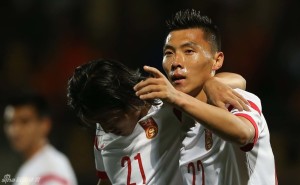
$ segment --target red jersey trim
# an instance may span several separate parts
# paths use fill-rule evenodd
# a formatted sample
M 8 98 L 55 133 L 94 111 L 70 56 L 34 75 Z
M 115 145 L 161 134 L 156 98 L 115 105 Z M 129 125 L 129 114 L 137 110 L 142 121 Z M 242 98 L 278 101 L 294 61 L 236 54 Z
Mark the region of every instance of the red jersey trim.
M 249 103 L 252 109 L 253 108 L 255 110 L 261 115 L 261 111 L 257 105 L 253 102 L 249 100 L 247 100 Z M 229 105 L 228 109 L 227 107 L 228 111 L 231 111 L 234 107 L 231 105 Z
M 258 139 L 258 128 L 257 124 L 252 117 L 246 114 L 241 113 L 237 113 L 234 115 L 243 117 L 249 120 L 255 129 L 255 132 L 254 139 L 253 143 L 250 143 L 240 148 L 242 151 L 246 152 L 252 150 L 253 147 L 256 143 Z
M 105 179 L 109 179 L 106 173 L 107 172 L 101 171 L 97 171 L 97 175 L 99 178 L 104 180 Z
M 254 102 L 247 100 L 252 108 L 258 112 L 259 114 L 260 116 L 261 114 L 261 110 L 259 108 Z
M 41 176 L 40 180 L 39 180 L 38 184 L 41 185 L 45 184 L 46 182 L 53 181 L 60 183 L 62 185 L 68 185 L 68 181 L 62 177 L 60 176 L 58 176 L 54 174 L 49 174 L 47 175 Z
M 98 141 L 97 136 L 95 136 L 94 141 L 94 145 L 97 150 L 100 151 L 100 149 L 98 147 Z

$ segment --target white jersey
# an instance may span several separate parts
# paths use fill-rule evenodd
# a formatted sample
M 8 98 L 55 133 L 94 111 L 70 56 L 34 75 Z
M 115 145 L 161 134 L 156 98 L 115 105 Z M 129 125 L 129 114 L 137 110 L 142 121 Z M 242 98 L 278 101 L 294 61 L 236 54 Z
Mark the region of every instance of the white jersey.
M 243 147 L 240 147 L 233 143 L 228 142 L 215 135 L 198 123 L 188 132 L 183 142 L 183 147 L 181 150 L 180 167 L 184 180 L 184 184 L 191 185 L 273 185 L 277 184 L 274 158 L 270 143 L 270 137 L 268 127 L 264 117 L 261 112 L 262 108 L 259 98 L 253 94 L 239 89 L 234 89 L 240 94 L 249 102 L 251 111 L 239 111 L 236 109 L 229 108 L 230 112 L 237 116 L 241 116 L 249 120 L 253 125 L 255 129 L 255 135 L 254 142 Z
M 66 156 L 57 150 L 51 145 L 47 144 L 31 158 L 22 165 L 17 174 L 15 179 L 16 179 L 15 185 L 77 185 L 76 177 L 69 161 Z
M 134 130 L 130 136 L 117 136 L 113 134 L 102 131 L 99 125 L 96 133 L 95 148 L 94 146 L 96 167 L 100 179 L 109 179 L 112 184 L 122 184 L 126 185 L 133 184 L 140 185 L 145 184 L 162 185 L 175 184 L 182 185 L 182 179 L 179 168 L 179 157 L 181 144 L 180 133 L 181 122 L 178 119 L 171 108 L 160 102 L 159 105 L 152 106 L 147 115 L 138 121 Z

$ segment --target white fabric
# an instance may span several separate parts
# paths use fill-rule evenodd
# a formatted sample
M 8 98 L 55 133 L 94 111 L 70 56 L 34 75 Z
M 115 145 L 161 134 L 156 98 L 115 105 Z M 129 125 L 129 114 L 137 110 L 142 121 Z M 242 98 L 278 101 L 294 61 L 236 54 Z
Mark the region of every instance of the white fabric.
M 161 185 L 182 184 L 182 180 L 179 168 L 179 153 L 181 144 L 180 135 L 180 131 L 181 123 L 175 115 L 172 108 L 165 105 L 163 105 L 161 101 L 160 104 L 156 106 L 152 106 L 147 115 L 138 122 L 133 132 L 130 136 L 117 136 L 113 134 L 103 132 L 98 124 L 96 135 L 97 141 L 95 147 L 95 153 L 96 167 L 99 173 L 101 179 L 106 179 L 105 175 L 107 175 L 112 184 L 123 184 L 136 183 L 137 185 L 144 184 L 152 185 L 151 184 Z M 145 129 L 141 126 L 140 122 L 150 119 L 153 119 L 157 125 L 158 132 L 156 136 L 152 138 L 147 138 Z
M 240 146 L 226 141 L 217 136 L 212 133 L 212 147 L 208 150 L 204 147 L 208 145 L 209 137 L 205 137 L 206 129 L 201 124 L 197 123 L 187 133 L 186 137 L 183 142 L 183 147 L 181 150 L 180 167 L 184 180 L 184 184 L 191 185 L 263 185 L 275 185 L 277 182 L 276 178 L 274 158 L 270 143 L 270 137 L 268 127 L 265 119 L 261 112 L 261 103 L 259 98 L 253 94 L 236 88 L 236 91 L 249 101 L 251 102 L 250 112 L 244 111 L 241 112 L 236 109 L 231 110 L 232 113 L 254 121 L 254 127 L 257 127 L 256 136 L 256 142 L 252 148 L 249 144 L 247 147 L 249 151 L 243 151 Z
M 37 153 L 31 158 L 22 165 L 17 174 L 15 179 L 18 181 L 13 184 L 18 185 L 77 185 L 76 177 L 69 161 L 66 156 L 57 150 L 51 145 L 47 144 Z

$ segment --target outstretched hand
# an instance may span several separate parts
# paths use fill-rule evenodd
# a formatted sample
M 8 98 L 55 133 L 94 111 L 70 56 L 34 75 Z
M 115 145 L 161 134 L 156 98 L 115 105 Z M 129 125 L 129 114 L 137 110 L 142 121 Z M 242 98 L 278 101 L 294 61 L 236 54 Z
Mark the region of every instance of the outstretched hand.
M 173 104 L 175 103 L 175 98 L 179 96 L 180 92 L 176 90 L 164 75 L 157 69 L 153 67 L 148 66 L 144 66 L 144 70 L 152 76 L 140 82 L 136 85 L 134 87 L 136 94 L 140 99 L 145 100 L 161 99 L 163 101 Z M 207 80 L 205 84 L 203 89 L 207 97 L 208 101 L 207 103 L 218 107 L 227 110 L 226 105 L 231 105 L 239 110 L 244 110 L 249 111 L 248 104 L 247 100 L 240 95 L 227 85 L 221 82 L 216 78 L 212 78 Z
M 135 85 L 134 90 L 136 91 L 136 95 L 140 97 L 139 98 L 143 100 L 147 100 L 160 99 L 169 103 L 173 103 L 176 96 L 178 92 L 172 85 L 164 75 L 157 69 L 153 67 L 148 66 L 144 66 L 144 70 L 150 74 L 152 76 L 142 81 Z

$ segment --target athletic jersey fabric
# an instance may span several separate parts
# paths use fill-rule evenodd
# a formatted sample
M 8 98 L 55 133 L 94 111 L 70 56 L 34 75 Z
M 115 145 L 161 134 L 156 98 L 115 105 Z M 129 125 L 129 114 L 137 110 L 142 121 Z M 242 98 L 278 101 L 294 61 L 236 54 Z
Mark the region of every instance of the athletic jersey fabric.
M 235 144 L 226 141 L 217 136 L 206 129 L 199 123 L 196 122 L 194 127 L 189 130 L 183 142 L 183 147 L 181 150 L 180 167 L 183 177 L 185 185 L 269 185 L 273 185 L 277 184 L 274 158 L 270 142 L 269 130 L 265 119 L 262 113 L 262 109 L 260 99 L 253 94 L 239 89 L 234 89 L 249 101 L 251 111 L 239 111 L 236 109 L 228 107 L 230 112 L 237 116 L 241 116 L 249 120 L 253 125 L 255 129 L 255 135 L 254 142 L 245 146 L 240 147 Z
M 104 133 L 99 124 L 96 133 L 96 137 L 94 150 L 95 152 L 96 168 L 100 179 L 105 179 L 109 178 L 112 184 L 134 184 L 139 185 L 143 184 L 154 185 L 182 184 L 182 180 L 179 168 L 179 154 L 181 145 L 180 134 L 181 123 L 174 113 L 172 108 L 161 102 L 159 104 L 151 107 L 146 116 L 139 120 L 133 132 L 130 136 L 117 136 L 111 133 Z
M 69 161 L 66 156 L 57 150 L 51 145 L 47 144 L 37 153 L 31 158 L 22 165 L 17 174 L 16 177 L 17 182 L 15 182 L 15 185 L 77 185 L 76 177 Z

